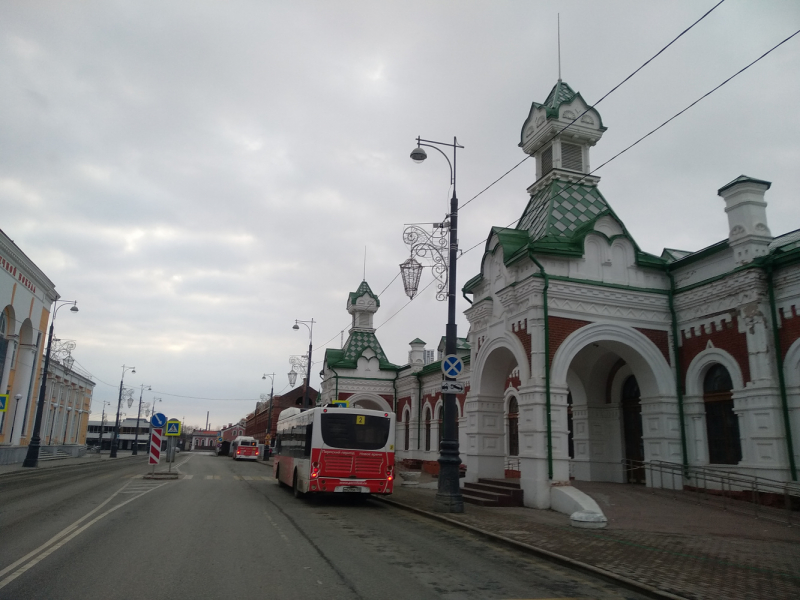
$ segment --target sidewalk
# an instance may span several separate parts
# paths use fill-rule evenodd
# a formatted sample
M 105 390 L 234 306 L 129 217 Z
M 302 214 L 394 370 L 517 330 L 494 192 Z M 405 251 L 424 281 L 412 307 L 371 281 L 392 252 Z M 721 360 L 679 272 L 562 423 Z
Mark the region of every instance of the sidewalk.
M 34 469 L 22 467 L 23 463 L 17 463 L 6 465 L 0 465 L 0 476 L 23 472 L 44 471 L 48 469 L 89 465 L 111 460 L 109 455 L 109 451 L 105 451 L 99 455 L 93 452 L 89 452 L 81 457 L 57 459 L 53 460 L 40 460 L 37 467 Z M 129 449 L 126 451 L 120 450 L 116 459 L 113 460 L 146 458 L 148 455 L 140 451 L 138 455 L 134 457 Z
M 575 482 L 574 486 L 594 497 L 610 521 L 605 530 L 588 530 L 571 527 L 568 516 L 556 512 L 523 508 L 492 508 L 466 504 L 464 514 L 433 514 L 436 480 L 423 472 L 418 486 L 395 485 L 394 493 L 387 501 L 458 525 L 471 527 L 487 535 L 561 557 L 566 564 L 576 561 L 595 570 L 665 592 L 663 597 L 704 598 L 745 598 L 794 599 L 800 597 L 800 524 L 793 527 L 675 499 L 635 485 Z

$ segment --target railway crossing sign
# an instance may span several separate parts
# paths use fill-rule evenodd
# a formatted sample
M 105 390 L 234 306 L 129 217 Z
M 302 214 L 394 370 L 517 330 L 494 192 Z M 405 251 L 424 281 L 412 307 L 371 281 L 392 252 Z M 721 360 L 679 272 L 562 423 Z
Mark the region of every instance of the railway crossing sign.
M 441 369 L 445 376 L 455 378 L 462 373 L 464 366 L 462 360 L 455 355 L 446 355 L 442 361 Z
M 6 412 L 8 407 L 8 403 L 9 395 L 5 394 L 7 395 L 0 395 L 0 412 Z
M 175 419 L 167 421 L 166 425 L 166 429 L 165 436 L 179 436 L 181 432 L 181 421 Z
M 162 428 L 165 424 L 168 418 L 164 414 L 160 413 L 155 413 L 151 418 L 151 424 L 155 427 Z

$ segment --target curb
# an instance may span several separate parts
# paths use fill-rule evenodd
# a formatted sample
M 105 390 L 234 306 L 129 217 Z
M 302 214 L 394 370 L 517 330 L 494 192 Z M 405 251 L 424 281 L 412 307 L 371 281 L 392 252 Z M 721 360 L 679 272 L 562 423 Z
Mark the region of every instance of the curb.
M 30 475 L 45 472 L 76 470 L 92 468 L 102 465 L 114 464 L 118 462 L 129 462 L 146 457 L 144 456 L 128 456 L 119 458 L 102 460 L 87 459 L 86 462 L 60 465 L 49 465 L 45 467 L 40 466 L 28 469 L 22 468 L 4 473 L 0 473 L 0 480 L 17 478 L 24 478 Z
M 376 500 L 398 508 L 412 512 L 474 533 L 517 550 L 521 550 L 559 565 L 583 572 L 657 599 L 678 600 L 687 600 L 686 596 L 679 596 L 600 568 L 545 549 L 511 539 L 455 520 L 384 497 L 371 496 Z

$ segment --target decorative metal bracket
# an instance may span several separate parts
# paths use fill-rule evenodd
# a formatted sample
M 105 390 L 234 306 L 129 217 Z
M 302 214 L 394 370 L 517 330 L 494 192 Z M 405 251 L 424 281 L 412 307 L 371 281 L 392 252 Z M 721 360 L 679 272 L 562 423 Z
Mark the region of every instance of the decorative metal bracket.
M 417 292 L 422 268 L 430 266 L 433 276 L 438 281 L 436 297 L 440 302 L 448 299 L 449 249 L 449 221 L 440 223 L 434 223 L 432 233 L 417 224 L 407 225 L 403 233 L 404 243 L 410 247 L 410 258 L 400 265 L 406 293 L 412 300 Z M 421 258 L 423 265 L 415 259 Z

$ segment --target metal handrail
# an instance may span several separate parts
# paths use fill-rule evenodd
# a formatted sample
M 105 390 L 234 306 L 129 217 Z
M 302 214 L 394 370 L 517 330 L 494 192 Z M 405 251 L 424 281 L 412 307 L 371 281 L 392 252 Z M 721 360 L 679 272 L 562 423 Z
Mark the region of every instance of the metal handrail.
M 699 466 L 686 467 L 678 463 L 658 460 L 644 461 L 632 461 L 625 458 L 622 462 L 624 471 L 644 468 L 647 474 L 647 480 L 651 489 L 671 489 L 676 492 L 686 490 L 686 482 L 694 482 L 690 486 L 696 491 L 702 491 L 704 500 L 709 506 L 713 498 L 718 497 L 722 499 L 723 510 L 740 510 L 743 505 L 735 503 L 735 499 L 748 500 L 752 503 L 754 517 L 786 522 L 791 527 L 793 523 L 793 511 L 800 510 L 800 483 L 775 480 L 759 476 L 734 473 L 715 467 Z M 780 517 L 774 508 L 762 503 L 764 495 L 783 496 L 785 515 Z

